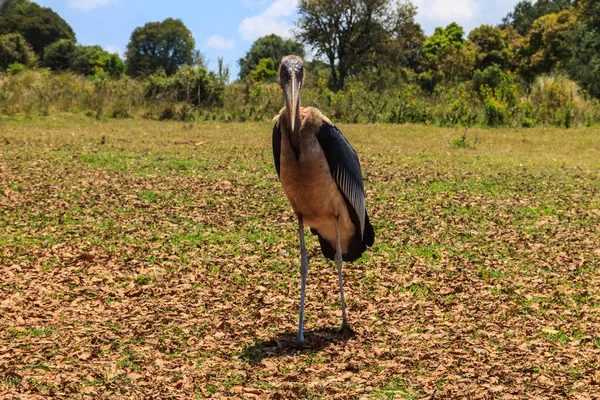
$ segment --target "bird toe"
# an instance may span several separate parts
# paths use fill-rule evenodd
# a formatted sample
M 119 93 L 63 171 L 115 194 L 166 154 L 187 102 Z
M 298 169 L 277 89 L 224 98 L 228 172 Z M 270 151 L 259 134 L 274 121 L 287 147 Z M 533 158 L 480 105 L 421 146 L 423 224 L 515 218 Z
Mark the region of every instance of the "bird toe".
M 342 326 L 340 330 L 338 331 L 344 338 L 348 338 L 352 337 L 356 335 L 356 332 L 351 328 L 349 324 L 342 324 Z

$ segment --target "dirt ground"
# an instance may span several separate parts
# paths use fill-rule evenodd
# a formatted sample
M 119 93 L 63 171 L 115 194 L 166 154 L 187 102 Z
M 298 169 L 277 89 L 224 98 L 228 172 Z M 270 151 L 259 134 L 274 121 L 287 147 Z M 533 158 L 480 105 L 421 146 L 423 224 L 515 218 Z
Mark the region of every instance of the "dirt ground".
M 359 154 L 365 178 L 367 208 L 376 231 L 376 243 L 359 262 L 343 265 L 350 321 L 357 335 L 346 339 L 336 332 L 342 322 L 335 266 L 321 257 L 316 238 L 308 237 L 309 269 L 306 312 L 307 346 L 295 344 L 299 294 L 299 251 L 295 218 L 273 171 L 269 124 L 174 123 L 141 121 L 102 121 L 74 118 L 0 122 L 0 397 L 9 398 L 225 398 L 581 399 L 600 398 L 600 133 L 590 130 L 473 130 L 468 132 L 430 127 L 359 125 L 341 127 Z

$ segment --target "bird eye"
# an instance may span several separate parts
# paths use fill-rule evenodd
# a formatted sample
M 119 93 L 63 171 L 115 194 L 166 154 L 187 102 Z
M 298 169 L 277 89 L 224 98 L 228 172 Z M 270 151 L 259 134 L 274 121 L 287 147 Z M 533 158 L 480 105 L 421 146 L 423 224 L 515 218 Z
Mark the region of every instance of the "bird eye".
M 282 68 L 281 71 L 281 80 L 284 81 L 289 81 L 290 79 L 290 74 L 287 68 Z

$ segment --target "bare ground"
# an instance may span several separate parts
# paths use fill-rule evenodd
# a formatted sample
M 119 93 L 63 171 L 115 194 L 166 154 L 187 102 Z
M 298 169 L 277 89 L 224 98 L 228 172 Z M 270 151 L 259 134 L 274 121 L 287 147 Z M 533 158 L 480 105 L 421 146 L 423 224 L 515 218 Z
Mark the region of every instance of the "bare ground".
M 341 321 L 335 267 L 320 256 L 316 239 L 309 238 L 310 265 L 306 314 L 309 345 L 295 344 L 299 283 L 299 255 L 294 216 L 277 181 L 270 151 L 270 126 L 259 124 L 186 124 L 68 118 L 0 123 L 0 398 L 60 398 L 324 398 L 489 399 L 556 398 L 588 399 L 600 397 L 600 134 L 592 130 L 475 130 L 461 140 L 462 131 L 410 126 L 341 126 L 360 155 L 366 180 L 368 208 L 376 231 L 376 244 L 365 258 L 344 268 L 350 321 L 357 334 L 347 339 L 336 333 Z

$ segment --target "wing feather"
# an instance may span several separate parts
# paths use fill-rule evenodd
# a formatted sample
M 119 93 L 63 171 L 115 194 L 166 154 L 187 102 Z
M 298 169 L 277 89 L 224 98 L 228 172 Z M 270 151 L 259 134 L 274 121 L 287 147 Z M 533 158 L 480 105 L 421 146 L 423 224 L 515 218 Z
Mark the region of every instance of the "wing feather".
M 280 122 L 278 119 L 275 123 L 273 130 L 272 139 L 274 162 L 278 177 L 280 176 L 280 165 L 281 143 L 281 139 Z
M 353 212 L 358 220 L 361 241 L 364 237 L 365 231 L 365 226 L 368 220 L 365 207 L 365 199 L 363 182 L 359 159 L 356 153 L 349 143 L 340 131 L 334 126 L 324 122 L 317 134 L 318 140 L 325 154 L 332 176 L 346 199 Z

